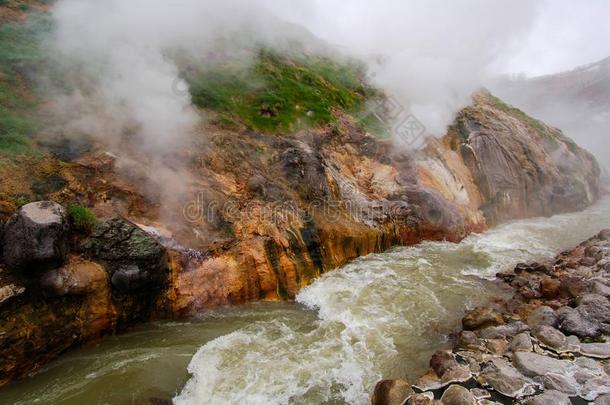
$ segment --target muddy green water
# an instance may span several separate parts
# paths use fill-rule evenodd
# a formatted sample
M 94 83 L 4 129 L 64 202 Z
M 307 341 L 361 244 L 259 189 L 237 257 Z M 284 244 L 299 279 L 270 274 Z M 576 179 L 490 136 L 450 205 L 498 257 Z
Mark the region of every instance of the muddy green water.
M 601 229 L 610 226 L 610 200 L 605 200 L 584 212 L 508 223 L 483 234 L 473 235 L 458 244 L 434 242 L 367 256 L 326 274 L 299 294 L 295 303 L 260 303 L 206 313 L 196 320 L 177 322 L 159 322 L 141 326 L 124 335 L 106 338 L 97 345 L 72 351 L 27 380 L 0 390 L 0 404 L 129 404 L 148 397 L 173 398 L 176 404 L 339 404 L 344 403 L 365 404 L 374 382 L 381 377 L 415 376 L 425 370 L 430 353 L 447 344 L 447 335 L 458 326 L 459 320 L 466 310 L 505 292 L 489 281 L 497 271 L 508 270 L 518 262 L 548 257 L 579 243 Z

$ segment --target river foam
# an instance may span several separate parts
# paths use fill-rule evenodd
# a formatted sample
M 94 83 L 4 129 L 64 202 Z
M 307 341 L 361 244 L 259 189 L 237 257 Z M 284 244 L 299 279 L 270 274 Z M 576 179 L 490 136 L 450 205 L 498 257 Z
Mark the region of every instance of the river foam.
M 187 369 L 193 375 L 180 394 L 174 400 L 176 404 L 220 404 L 245 402 L 249 404 L 334 403 L 366 404 L 373 385 L 380 377 L 414 376 L 422 372 L 431 353 L 445 343 L 447 333 L 454 329 L 464 311 L 486 301 L 492 294 L 502 294 L 485 278 L 491 278 L 499 271 L 508 270 L 518 262 L 548 257 L 577 243 L 610 224 L 610 201 L 606 200 L 584 212 L 508 223 L 482 234 L 471 235 L 461 243 L 427 242 L 417 246 L 396 248 L 385 253 L 368 255 L 321 277 L 298 294 L 297 301 L 306 308 L 317 312 L 317 320 L 304 322 L 299 317 L 279 316 L 275 319 L 257 322 L 207 343 L 198 350 Z

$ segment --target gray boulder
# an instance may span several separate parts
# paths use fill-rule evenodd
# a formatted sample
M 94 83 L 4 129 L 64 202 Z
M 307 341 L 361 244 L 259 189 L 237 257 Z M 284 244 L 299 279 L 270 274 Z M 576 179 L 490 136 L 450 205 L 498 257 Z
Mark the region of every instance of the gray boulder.
M 535 392 L 532 384 L 517 370 L 506 360 L 502 358 L 493 358 L 482 368 L 481 376 L 488 385 L 498 392 L 506 396 L 513 398 L 531 394 Z
M 587 318 L 592 321 L 600 323 L 610 323 L 610 301 L 602 295 L 590 293 L 583 296 L 578 300 L 578 311 L 582 313 Z
M 570 362 L 555 359 L 550 357 L 531 352 L 517 352 L 514 354 L 513 363 L 517 369 L 526 376 L 533 377 L 544 376 L 550 373 L 561 374 L 566 374 L 566 368 Z
M 45 268 L 60 265 L 65 260 L 67 252 L 67 223 L 65 211 L 59 204 L 49 201 L 42 201 L 24 205 L 10 218 L 5 227 L 3 238 L 3 251 L 4 261 L 9 269 L 18 270 L 29 268 Z
M 565 334 L 577 336 L 581 338 L 594 337 L 600 336 L 601 332 L 598 324 L 586 318 L 581 311 L 568 307 L 562 307 L 556 312 L 558 313 L 560 322 L 559 327 Z
M 554 310 L 547 306 L 541 306 L 530 313 L 527 319 L 527 324 L 532 328 L 543 325 L 546 325 L 554 327 L 558 325 L 558 317 Z
M 610 405 L 610 394 L 605 394 L 600 396 L 595 400 L 594 405 Z
M 560 349 L 566 345 L 566 337 L 563 333 L 556 329 L 550 326 L 546 325 L 542 325 L 533 329 L 534 336 L 544 345 L 553 349 Z

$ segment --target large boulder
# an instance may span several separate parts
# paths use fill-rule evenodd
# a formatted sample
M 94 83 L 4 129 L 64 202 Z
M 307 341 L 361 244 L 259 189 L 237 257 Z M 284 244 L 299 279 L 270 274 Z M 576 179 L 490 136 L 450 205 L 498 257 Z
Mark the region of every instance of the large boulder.
M 41 201 L 24 205 L 10 218 L 5 227 L 3 238 L 3 251 L 4 261 L 8 268 L 14 270 L 46 268 L 59 265 L 64 261 L 67 253 L 67 223 L 65 210 L 59 204 L 49 201 Z
M 168 270 L 166 252 L 162 245 L 155 239 L 134 224 L 121 218 L 114 218 L 98 224 L 90 238 L 83 244 L 83 248 L 88 255 L 95 260 L 103 262 L 109 273 L 114 292 L 125 293 L 142 289 L 148 286 L 158 289 L 163 285 L 166 280 Z

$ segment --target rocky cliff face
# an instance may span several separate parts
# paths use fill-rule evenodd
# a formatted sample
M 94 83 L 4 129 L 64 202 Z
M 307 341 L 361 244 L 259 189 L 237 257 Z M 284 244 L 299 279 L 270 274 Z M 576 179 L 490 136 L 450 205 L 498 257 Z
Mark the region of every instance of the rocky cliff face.
M 125 167 L 126 156 L 91 153 L 70 164 L 55 165 L 65 182 L 40 196 L 62 202 L 77 198 L 93 208 L 103 220 L 86 240 L 70 240 L 70 255 L 56 256 L 55 266 L 29 266 L 27 271 L 6 267 L 0 274 L 0 352 L 5 360 L 0 371 L 0 384 L 24 375 L 74 345 L 152 317 L 182 316 L 213 307 L 261 299 L 289 299 L 319 275 L 359 256 L 425 240 L 457 240 L 504 220 L 580 209 L 596 200 L 599 193 L 598 169 L 594 159 L 558 131 L 511 109 L 488 94 L 479 94 L 473 105 L 462 111 L 444 138 L 430 140 L 424 149 L 416 153 L 398 150 L 389 143 L 374 139 L 345 114 L 336 111 L 336 124 L 285 136 L 207 128 L 209 142 L 195 142 L 181 157 L 186 163 L 181 172 L 188 185 L 162 205 L 154 191 L 144 196 L 135 186 L 146 169 L 135 164 Z M 16 240 L 4 238 L 5 251 L 12 251 Z M 24 215 L 23 207 L 8 224 Z M 165 186 L 151 184 L 150 191 Z

